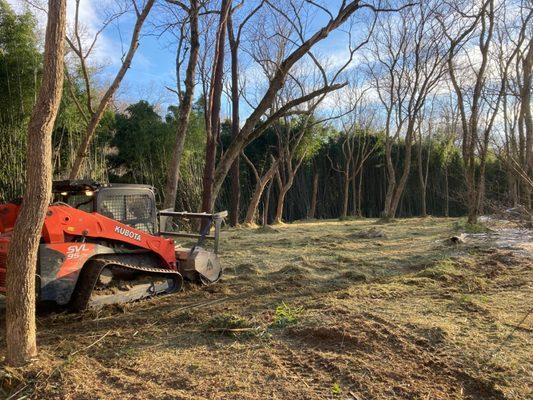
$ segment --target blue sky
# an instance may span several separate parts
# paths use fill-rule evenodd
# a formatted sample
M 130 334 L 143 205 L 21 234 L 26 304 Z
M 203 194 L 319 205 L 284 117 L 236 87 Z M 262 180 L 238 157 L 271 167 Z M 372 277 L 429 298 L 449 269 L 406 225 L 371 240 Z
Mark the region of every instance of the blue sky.
M 155 36 L 154 28 L 163 13 L 160 7 L 156 7 L 153 11 L 145 28 L 141 44 L 132 66 L 127 75 L 124 83 L 123 96 L 129 101 L 134 101 L 140 98 L 146 98 L 150 101 L 163 101 L 163 109 L 169 103 L 175 101 L 175 95 L 164 89 L 164 86 L 175 87 L 175 53 L 176 45 L 172 35 Z M 329 37 L 314 48 L 317 53 L 323 56 L 330 56 L 337 59 L 343 59 L 347 50 L 347 34 L 341 31 L 334 31 Z M 322 12 L 316 12 L 309 20 L 309 32 L 313 32 L 327 22 L 327 15 Z M 121 41 L 116 28 L 108 30 L 108 38 L 116 42 Z M 231 111 L 229 104 L 224 103 L 222 113 L 228 116 Z M 249 65 L 249 59 L 243 51 L 239 54 L 245 65 Z M 336 11 L 334 3 L 340 3 L 339 0 L 327 2 L 330 10 Z M 243 103 L 241 108 L 243 108 L 242 117 L 246 116 L 249 111 L 247 104 Z
M 164 86 L 175 87 L 175 41 L 170 33 L 159 36 L 157 25 L 167 19 L 162 0 L 159 0 L 144 26 L 139 48 L 122 84 L 118 97 L 122 102 L 130 103 L 143 99 L 160 104 L 160 112 L 164 113 L 168 105 L 176 101 L 175 96 Z M 92 63 L 100 67 L 96 78 L 101 82 L 109 82 L 119 68 L 120 56 L 128 47 L 134 21 L 132 13 L 121 17 L 117 22 L 107 27 L 99 39 L 94 52 L 90 58 Z M 88 40 L 100 29 L 102 22 L 111 9 L 116 6 L 115 0 L 82 0 L 80 4 L 80 19 Z M 313 49 L 319 56 L 331 58 L 332 62 L 340 62 L 346 55 L 348 40 L 346 32 L 336 31 Z M 328 17 L 326 13 L 317 10 L 303 18 L 308 23 L 307 32 L 311 33 L 326 23 Z M 321 4 L 327 4 L 328 9 L 335 13 L 341 0 L 323 0 Z M 18 12 L 27 7 L 24 0 L 8 0 Z M 42 11 L 30 8 L 36 14 L 41 30 L 44 26 L 46 17 Z M 74 11 L 74 0 L 69 0 L 68 7 L 69 20 L 73 21 Z M 245 53 L 241 52 L 241 57 L 245 65 L 249 67 L 250 62 Z M 227 102 L 223 106 L 222 114 L 227 115 L 231 112 Z M 242 118 L 246 117 L 250 109 L 247 105 L 243 104 Z M 255 3 L 251 0 L 248 4 Z

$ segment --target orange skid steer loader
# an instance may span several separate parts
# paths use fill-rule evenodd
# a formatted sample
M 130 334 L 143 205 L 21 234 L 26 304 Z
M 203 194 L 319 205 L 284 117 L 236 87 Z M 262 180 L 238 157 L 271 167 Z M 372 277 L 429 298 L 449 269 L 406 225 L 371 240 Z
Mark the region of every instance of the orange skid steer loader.
M 221 224 L 228 212 L 222 212 L 213 214 L 166 211 L 157 211 L 154 190 L 151 186 L 128 184 L 102 184 L 92 181 L 58 181 L 53 184 L 53 203 L 48 207 L 41 236 L 36 277 L 38 302 L 53 302 L 79 312 L 89 308 L 99 308 L 105 305 L 132 301 L 162 293 L 171 293 L 181 290 L 184 279 L 204 284 L 211 284 L 220 279 L 223 271 L 218 258 L 219 236 Z M 13 229 L 20 207 L 20 200 L 0 205 L 0 293 L 5 293 L 6 260 Z M 199 234 L 183 232 L 183 225 L 202 226 Z M 195 242 L 191 247 L 183 247 L 176 244 L 173 237 Z M 204 245 L 207 239 L 214 240 L 213 251 L 205 250 Z

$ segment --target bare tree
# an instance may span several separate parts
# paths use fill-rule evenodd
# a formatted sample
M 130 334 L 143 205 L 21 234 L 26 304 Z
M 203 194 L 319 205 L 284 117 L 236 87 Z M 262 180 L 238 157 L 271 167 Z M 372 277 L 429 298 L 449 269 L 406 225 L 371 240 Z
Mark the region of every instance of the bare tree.
M 272 155 L 270 156 L 271 162 L 266 171 L 259 171 L 255 165 L 243 152 L 243 158 L 249 166 L 253 173 L 256 182 L 254 190 L 248 206 L 246 216 L 244 222 L 245 225 L 254 225 L 256 218 L 259 204 L 264 191 L 267 186 L 271 182 L 278 170 L 279 160 L 276 160 Z
M 510 197 L 515 206 L 522 200 L 527 208 L 531 209 L 531 194 L 530 177 L 533 172 L 532 163 L 532 153 L 533 139 L 531 113 L 531 94 L 533 62 L 533 43 L 531 27 L 531 20 L 533 16 L 533 8 L 527 8 L 525 2 L 520 2 L 519 6 L 514 3 L 509 4 L 509 9 L 504 8 L 502 21 L 496 28 L 496 41 L 498 60 L 498 71 L 504 87 L 502 100 L 503 122 L 503 147 L 498 155 L 507 168 L 510 191 Z M 495 137 L 494 144 L 499 147 L 499 140 Z
M 6 360 L 10 365 L 18 366 L 28 362 L 37 354 L 35 314 L 35 280 L 38 248 L 46 211 L 50 201 L 52 180 L 52 131 L 61 100 L 64 72 L 64 42 L 66 27 L 66 0 L 49 0 L 44 53 L 42 82 L 28 127 L 26 182 L 23 202 L 14 228 L 7 259 L 7 272 L 6 331 L 7 351 Z
M 434 104 L 433 100 L 429 106 L 429 112 L 426 106 L 419 115 L 415 134 L 418 133 L 418 137 L 417 166 L 421 199 L 421 217 L 427 217 L 427 190 L 432 144 L 434 125 Z M 426 150 L 425 163 L 424 161 L 424 147 Z
M 142 27 L 148 15 L 154 4 L 155 0 L 145 0 L 141 6 L 136 2 L 139 0 L 131 0 L 131 4 L 136 16 L 136 21 L 134 26 L 129 48 L 127 52 L 123 57 L 121 66 L 112 82 L 98 102 L 98 106 L 94 107 L 87 62 L 88 58 L 91 54 L 98 37 L 108 24 L 117 17 L 115 15 L 104 22 L 102 29 L 97 32 L 93 40 L 86 50 L 80 37 L 79 8 L 80 0 L 76 0 L 76 10 L 75 14 L 73 38 L 66 38 L 67 42 L 72 50 L 76 55 L 81 67 L 87 99 L 87 110 L 89 114 L 87 126 L 80 145 L 78 149 L 69 175 L 69 179 L 74 179 L 79 176 L 82 167 L 85 161 L 90 144 L 94 136 L 99 123 L 105 111 L 121 83 L 132 62 L 134 56 L 139 45 L 139 39 Z
M 203 181 L 202 211 L 207 212 L 211 212 L 214 206 L 213 186 L 214 180 L 216 158 L 217 144 L 220 128 L 220 117 L 221 99 L 223 87 L 224 62 L 226 33 L 228 18 L 231 8 L 232 0 L 222 0 L 220 11 L 220 18 L 215 42 L 216 44 L 214 55 L 209 96 L 207 99 L 208 105 L 208 113 L 206 116 L 206 131 L 207 135 L 205 164 L 204 168 Z
M 256 7 L 253 8 L 234 29 L 233 20 L 234 15 L 237 9 L 241 7 L 244 3 L 242 2 L 230 12 L 228 23 L 228 34 L 231 56 L 231 94 L 232 114 L 231 129 L 233 138 L 237 137 L 240 127 L 240 99 L 239 76 L 239 51 L 243 30 L 245 26 L 252 18 L 264 5 L 264 0 L 261 0 Z M 231 203 L 229 219 L 229 223 L 233 226 L 237 225 L 239 221 L 240 201 L 240 164 L 238 156 L 231 167 Z M 245 223 L 249 219 L 247 214 Z
M 340 117 L 340 129 L 341 135 L 339 139 L 341 144 L 343 166 L 339 162 L 335 162 L 328 156 L 332 168 L 343 176 L 342 204 L 340 217 L 343 218 L 347 217 L 348 213 L 350 185 L 361 172 L 365 162 L 368 158 L 375 150 L 377 146 L 370 144 L 369 135 L 373 118 L 373 114 L 365 98 L 368 88 L 363 88 L 362 83 L 355 76 L 346 90 L 337 93 L 337 102 L 340 106 L 338 113 Z M 357 212 L 356 200 L 354 201 L 354 216 Z M 353 185 L 354 197 L 355 199 L 355 185 Z
M 268 87 L 248 118 L 222 156 L 215 170 L 212 201 L 216 198 L 222 186 L 223 182 L 233 163 L 245 147 L 264 132 L 266 128 L 296 107 L 324 94 L 338 89 L 344 85 L 335 82 L 339 75 L 334 75 L 333 80 L 329 79 L 326 85 L 318 89 L 304 94 L 300 97 L 292 100 L 278 108 L 276 112 L 267 113 L 273 106 L 276 95 L 283 86 L 294 65 L 310 52 L 313 46 L 326 38 L 329 34 L 347 21 L 358 9 L 371 7 L 367 4 L 363 5 L 359 0 L 347 2 L 345 0 L 334 14 L 326 8 L 313 2 L 305 2 L 317 7 L 327 15 L 329 19 L 323 27 L 317 30 L 309 37 L 305 38 L 301 29 L 300 36 L 290 40 L 294 43 L 294 50 L 287 55 L 278 66 L 275 73 L 269 81 Z M 298 12 L 293 15 L 296 26 L 304 27 Z M 267 1 L 269 8 L 276 12 L 280 12 L 275 2 Z M 289 5 L 296 10 L 299 9 L 292 0 Z M 260 120 L 268 114 L 264 121 Z
M 276 175 L 276 181 L 279 187 L 274 223 L 278 224 L 282 222 L 285 199 L 286 195 L 293 185 L 295 176 L 304 160 L 309 154 L 309 150 L 306 145 L 304 138 L 307 136 L 312 136 L 313 125 L 310 121 L 313 112 L 309 112 L 309 114 L 302 117 L 300 121 L 291 121 L 285 115 L 283 124 L 275 124 L 274 129 L 276 133 L 278 145 L 278 169 Z
M 386 15 L 387 19 L 379 24 L 378 33 L 373 38 L 372 58 L 369 62 L 369 69 L 373 83 L 385 112 L 385 155 L 388 182 L 383 214 L 384 218 L 394 218 L 410 173 L 412 149 L 415 134 L 416 122 L 430 92 L 435 89 L 442 76 L 445 57 L 443 46 L 443 34 L 436 18 L 436 4 L 428 1 L 402 11 L 397 15 Z M 403 138 L 404 160 L 399 179 L 392 157 L 393 145 Z
M 192 105 L 194 97 L 195 77 L 199 54 L 200 45 L 199 38 L 199 25 L 198 21 L 200 8 L 200 4 L 199 0 L 190 0 L 189 7 L 181 2 L 168 1 L 178 5 L 186 13 L 187 19 L 180 25 L 188 24 L 189 28 L 189 56 L 184 83 L 185 90 L 181 90 L 180 73 L 182 61 L 181 56 L 182 43 L 185 39 L 185 35 L 181 28 L 178 43 L 178 47 L 176 57 L 176 73 L 178 89 L 179 108 L 178 109 L 178 120 L 176 130 L 176 135 L 172 155 L 171 162 L 168 168 L 164 199 L 164 208 L 175 208 L 181 160 L 182 159 Z
M 462 136 L 462 152 L 467 193 L 468 222 L 472 224 L 477 223 L 477 218 L 482 209 L 485 190 L 485 170 L 491 135 L 505 87 L 505 79 L 496 80 L 491 79 L 495 68 L 491 68 L 491 59 L 493 55 L 491 51 L 497 22 L 497 12 L 501 10 L 496 8 L 494 0 L 486 0 L 482 3 L 468 1 L 460 5 L 453 4 L 441 21 L 449 42 L 449 50 L 447 59 L 448 69 L 460 116 Z M 516 54 L 516 50 L 507 59 L 505 68 L 508 68 Z M 476 62 L 472 53 L 476 50 Z

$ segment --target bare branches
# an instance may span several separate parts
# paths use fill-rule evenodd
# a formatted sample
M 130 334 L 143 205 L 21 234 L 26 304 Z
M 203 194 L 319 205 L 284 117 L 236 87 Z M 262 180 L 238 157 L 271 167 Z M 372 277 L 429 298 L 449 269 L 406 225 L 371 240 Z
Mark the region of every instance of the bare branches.
M 182 1 L 176 0 L 164 0 L 168 3 L 172 4 L 177 5 L 180 7 L 188 14 L 190 13 L 190 8 L 185 5 Z
M 215 178 L 215 194 L 219 191 L 223 181 L 232 163 L 239 154 L 244 146 L 259 135 L 256 127 L 265 113 L 271 108 L 274 103 L 276 95 L 285 84 L 286 79 L 294 65 L 306 55 L 316 43 L 320 42 L 341 25 L 355 12 L 359 9 L 359 1 L 353 1 L 349 2 L 343 1 L 340 6 L 336 14 L 320 29 L 306 39 L 289 54 L 282 57 L 282 61 L 278 64 L 276 62 L 276 68 L 273 74 L 269 78 L 269 85 L 261 99 L 240 130 L 237 136 L 230 145 L 222 157 L 216 171 Z M 327 92 L 340 88 L 342 85 L 333 84 L 325 82 L 326 87 L 326 91 L 316 91 L 312 96 L 306 95 L 301 97 L 300 101 L 291 105 L 279 107 L 288 112 L 295 106 Z M 277 119 L 269 118 L 266 119 L 270 124 Z M 272 7 L 272 2 L 268 2 L 269 6 Z
M 82 40 L 81 25 L 79 18 L 80 4 L 82 0 L 75 0 L 75 9 L 73 27 L 72 38 L 66 37 L 66 41 L 70 48 L 76 56 L 79 62 L 86 95 L 86 106 L 89 114 L 94 114 L 92 92 L 89 69 L 88 64 L 88 60 L 91 55 L 100 36 L 107 27 L 127 12 L 127 9 L 120 9 L 107 17 L 102 23 L 100 28 L 95 33 L 88 43 L 86 43 Z
M 437 20 L 438 10 L 437 2 L 428 1 L 402 10 L 398 15 L 386 15 L 384 21 L 380 21 L 372 39 L 371 56 L 367 63 L 372 82 L 381 103 L 385 110 L 385 153 L 388 182 L 384 213 L 389 219 L 394 217 L 410 172 L 412 145 L 416 130 L 416 122 L 421 111 L 428 100 L 430 93 L 436 89 L 445 72 L 445 55 L 444 36 Z M 392 158 L 392 144 L 404 137 L 405 159 L 399 179 Z
M 95 111 L 91 112 L 91 117 L 86 130 L 69 175 L 69 179 L 75 179 L 79 174 L 85 159 L 87 151 L 95 133 L 98 125 L 108 105 L 121 83 L 126 73 L 130 66 L 139 44 L 140 33 L 143 25 L 148 15 L 154 4 L 154 0 L 147 0 L 144 5 L 141 11 L 136 10 L 137 19 L 134 26 L 128 51 L 115 77 L 101 99 Z M 87 53 L 84 54 L 82 49 L 78 47 L 78 56 L 82 65 L 87 57 Z

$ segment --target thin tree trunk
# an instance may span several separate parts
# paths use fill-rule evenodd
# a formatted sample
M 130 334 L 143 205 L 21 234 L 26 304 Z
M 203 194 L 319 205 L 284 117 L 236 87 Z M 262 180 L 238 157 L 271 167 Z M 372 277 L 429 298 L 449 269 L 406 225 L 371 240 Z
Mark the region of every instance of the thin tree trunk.
M 471 176 L 471 172 L 467 170 L 466 175 L 467 197 L 468 217 L 467 222 L 470 224 L 477 224 L 477 194 L 474 185 L 475 185 L 474 180 Z
M 232 120 L 231 131 L 233 140 L 238 136 L 240 127 L 239 112 L 239 84 L 238 75 L 239 71 L 238 58 L 238 48 L 239 44 L 234 35 L 231 12 L 228 18 L 228 31 L 231 55 L 231 92 L 232 114 Z M 231 200 L 229 222 L 231 226 L 236 226 L 239 222 L 240 200 L 241 195 L 240 186 L 240 160 L 238 156 L 233 163 L 230 171 L 231 181 Z M 260 202 L 258 198 L 257 204 Z
M 357 175 L 359 174 L 353 173 L 351 177 L 352 198 L 352 214 L 355 218 L 357 215 Z M 356 170 L 355 161 L 354 163 L 354 171 Z
M 317 204 L 318 188 L 319 178 L 318 171 L 315 170 L 313 174 L 313 179 L 312 190 L 310 208 L 308 212 L 307 218 L 310 219 L 314 219 L 316 216 L 316 208 Z
M 423 169 L 423 151 L 422 136 L 420 133 L 420 139 L 418 149 L 418 155 L 417 159 L 418 163 L 418 174 L 420 187 L 421 201 L 421 217 L 427 217 L 426 193 L 427 187 Z
M 476 201 L 477 207 L 477 214 L 481 216 L 484 212 L 485 194 L 485 180 L 486 182 L 485 175 L 485 162 L 483 162 L 481 166 L 481 168 L 478 186 L 477 193 L 477 197 Z
M 273 223 L 278 224 L 282 223 L 282 221 L 284 206 L 285 197 L 287 193 L 290 186 L 289 187 L 285 186 L 283 186 L 278 196 L 276 210 L 276 212 Z
M 205 163 L 203 179 L 202 211 L 207 212 L 211 212 L 214 207 L 215 196 L 213 196 L 213 189 L 216 159 L 217 143 L 220 125 L 220 118 L 221 100 L 223 85 L 224 61 L 225 49 L 224 49 L 228 16 L 231 6 L 232 0 L 222 0 L 219 24 L 216 41 L 216 46 L 214 58 L 213 72 L 210 90 L 209 102 L 210 102 L 209 113 L 209 125 L 207 131 L 207 137 Z
M 255 188 L 254 192 L 250 200 L 248 207 L 246 216 L 244 222 L 245 225 L 249 225 L 254 224 L 257 211 L 261 198 L 263 192 L 268 182 L 258 181 Z
M 445 217 L 449 217 L 449 191 L 448 172 L 448 165 L 446 162 L 445 169 L 445 213 Z
M 280 187 L 280 190 L 277 202 L 276 212 L 273 224 L 278 224 L 282 223 L 284 205 L 285 197 L 288 192 L 291 188 L 294 182 L 294 178 L 300 167 L 303 161 L 304 156 L 302 155 L 293 169 L 292 165 L 292 161 L 289 159 L 287 166 L 287 180 L 283 183 L 280 176 L 281 172 L 277 175 L 278 177 L 278 183 Z
M 255 189 L 247 209 L 247 213 L 244 222 L 246 224 L 252 224 L 255 222 L 255 218 L 261 197 L 266 186 L 270 183 L 276 172 L 279 163 L 273 160 L 272 165 L 264 176 L 259 178 L 256 183 Z
M 421 216 L 423 217 L 427 217 L 427 213 L 426 190 L 425 186 L 424 186 L 421 193 L 421 203 L 422 201 L 421 208 Z
M 358 217 L 362 217 L 362 189 L 363 175 L 363 171 L 361 170 L 359 174 L 358 194 L 357 199 L 358 197 L 357 211 L 357 215 Z
M 84 163 L 91 142 L 94 136 L 99 123 L 108 105 L 121 83 L 126 73 L 130 66 L 139 44 L 139 38 L 141 29 L 155 1 L 156 0 L 147 0 L 146 4 L 141 12 L 138 16 L 133 32 L 128 52 L 116 76 L 111 85 L 107 90 L 101 100 L 96 112 L 92 115 L 75 158 L 72 168 L 69 175 L 69 179 L 75 179 L 77 178 Z
M 414 119 L 412 119 L 410 124 L 407 129 L 407 133 L 405 143 L 405 154 L 404 165 L 401 178 L 399 182 L 394 191 L 389 214 L 389 218 L 394 218 L 397 213 L 397 209 L 405 188 L 410 171 L 412 150 L 413 130 Z
M 346 218 L 348 213 L 349 190 L 350 184 L 350 173 L 348 168 L 347 171 L 344 175 L 343 188 L 343 201 L 342 205 L 341 218 Z
M 241 195 L 240 188 L 240 163 L 238 158 L 234 163 L 232 167 L 230 172 L 231 180 L 231 196 L 230 215 L 229 222 L 231 226 L 235 226 L 239 224 L 240 204 L 240 199 Z
M 268 224 L 269 209 L 270 201 L 270 196 L 273 179 L 271 179 L 268 185 L 264 200 L 263 201 L 263 226 L 269 225 Z
M 392 204 L 392 200 L 396 183 L 396 175 L 393 163 L 392 162 L 392 145 L 388 137 L 385 147 L 385 153 L 387 172 L 387 187 L 384 205 L 383 217 L 386 219 L 393 218 L 391 210 Z
M 61 100 L 64 72 L 64 45 L 66 29 L 66 0 L 49 0 L 44 56 L 42 85 L 28 126 L 26 181 L 24 199 L 14 228 L 7 259 L 7 268 L 6 333 L 7 351 L 6 360 L 9 365 L 19 366 L 28 362 L 36 355 L 35 290 L 37 255 L 45 214 L 50 201 L 52 180 L 52 131 Z
M 198 61 L 200 44 L 199 40 L 198 21 L 198 0 L 191 0 L 189 12 L 190 24 L 190 50 L 185 80 L 185 91 L 180 101 L 178 122 L 176 131 L 176 135 L 171 162 L 168 168 L 164 199 L 164 208 L 170 208 L 174 209 L 176 201 L 180 169 L 180 165 L 183 154 L 185 141 L 188 129 L 189 120 L 194 96 L 195 78 L 195 72 Z
M 522 61 L 523 79 L 522 85 L 520 93 L 521 99 L 521 104 L 520 111 L 521 117 L 524 122 L 525 134 L 525 153 L 522 167 L 525 173 L 530 176 L 533 171 L 533 120 L 531 106 L 531 98 L 533 74 L 533 39 L 530 39 L 528 46 L 528 52 Z M 529 211 L 532 209 L 532 204 L 531 187 L 528 185 L 524 185 L 523 189 L 525 194 L 526 200 L 525 204 Z

